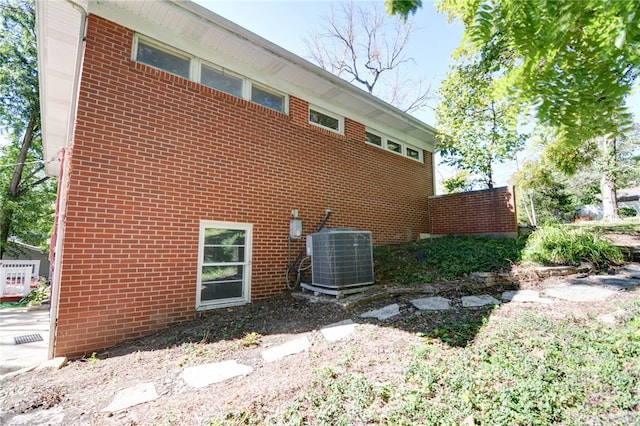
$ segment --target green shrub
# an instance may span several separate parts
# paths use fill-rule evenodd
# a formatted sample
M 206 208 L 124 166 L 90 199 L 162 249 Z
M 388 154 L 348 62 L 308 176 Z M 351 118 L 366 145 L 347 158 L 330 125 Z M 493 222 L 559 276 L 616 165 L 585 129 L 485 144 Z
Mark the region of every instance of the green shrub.
M 621 263 L 623 259 L 621 251 L 602 238 L 596 232 L 560 226 L 546 226 L 538 229 L 530 235 L 523 253 L 523 260 L 546 265 L 571 265 L 576 266 L 583 262 L 590 262 L 599 268 Z
M 622 207 L 620 208 L 619 209 L 619 213 L 620 217 L 634 217 L 638 215 L 638 214 L 634 208 L 628 207 Z
M 429 239 L 397 246 L 375 247 L 374 252 L 376 279 L 377 283 L 386 283 L 390 282 L 406 285 L 426 283 L 439 279 L 455 279 L 473 272 L 499 272 L 508 271 L 513 263 L 519 263 L 525 240 L 517 239 L 480 237 L 476 236 L 448 236 L 444 237 Z

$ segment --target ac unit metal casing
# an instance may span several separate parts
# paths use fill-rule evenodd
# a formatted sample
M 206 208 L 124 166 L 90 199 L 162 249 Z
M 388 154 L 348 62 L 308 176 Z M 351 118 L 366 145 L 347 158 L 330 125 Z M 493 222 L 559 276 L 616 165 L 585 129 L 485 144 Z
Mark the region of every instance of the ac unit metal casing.
M 364 291 L 363 287 L 374 283 L 372 243 L 371 231 L 361 231 L 348 228 L 337 228 L 324 230 L 307 236 L 307 254 L 311 255 L 312 273 L 312 285 L 302 283 L 303 288 L 311 289 L 318 292 L 335 295 L 354 293 Z

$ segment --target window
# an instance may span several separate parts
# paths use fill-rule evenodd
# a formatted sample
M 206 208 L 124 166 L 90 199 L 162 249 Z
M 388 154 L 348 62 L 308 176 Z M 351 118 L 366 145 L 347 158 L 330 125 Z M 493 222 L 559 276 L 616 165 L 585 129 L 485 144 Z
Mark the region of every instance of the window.
M 327 113 L 321 112 L 316 109 L 309 109 L 309 123 L 322 127 L 335 132 L 342 133 L 343 124 L 343 119 L 336 116 L 333 116 Z
M 388 140 L 387 141 L 387 149 L 394 152 L 401 153 L 402 151 L 402 146 L 398 143 Z
M 266 107 L 280 112 L 284 112 L 284 96 L 269 91 L 256 86 L 257 85 L 252 85 L 251 90 L 251 101 Z
M 196 309 L 202 309 L 243 304 L 250 302 L 250 268 L 252 233 L 252 225 L 203 221 L 200 226 L 199 263 L 197 286 Z
M 423 151 L 416 147 L 400 142 L 390 140 L 387 136 L 368 130 L 365 133 L 365 142 L 369 144 L 377 146 L 407 157 L 420 162 L 423 162 Z
M 232 73 L 219 66 L 206 64 L 200 59 L 154 41 L 149 41 L 146 37 L 136 34 L 133 44 L 134 60 L 153 67 L 229 94 L 286 114 L 288 108 L 286 95 L 256 84 L 243 76 Z
M 372 133 L 366 131 L 365 136 L 365 140 L 367 143 L 382 147 L 382 137 Z
M 242 93 L 243 79 L 230 75 L 223 70 L 219 70 L 205 65 L 203 65 L 201 71 L 201 83 L 207 86 L 238 97 L 242 97 Z
M 144 41 L 145 40 L 138 39 L 136 54 L 136 61 L 143 63 L 148 65 L 183 77 L 187 79 L 189 78 L 190 58 L 179 55 L 157 47 Z
M 409 147 L 407 147 L 406 150 L 406 155 L 411 158 L 418 160 L 420 160 L 420 153 L 419 151 Z

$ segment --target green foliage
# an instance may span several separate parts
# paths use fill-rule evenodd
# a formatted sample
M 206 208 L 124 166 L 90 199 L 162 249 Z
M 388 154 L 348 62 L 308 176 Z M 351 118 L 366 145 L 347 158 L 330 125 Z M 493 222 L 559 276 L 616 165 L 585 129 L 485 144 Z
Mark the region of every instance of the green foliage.
M 621 217 L 631 217 L 638 216 L 638 213 L 634 208 L 630 207 L 622 207 L 620 208 L 619 209 L 619 213 Z
M 445 193 L 449 194 L 454 193 L 465 192 L 473 190 L 475 182 L 468 170 L 460 170 L 452 176 L 448 178 L 443 179 L 441 183 L 444 188 Z
M 494 170 L 497 164 L 513 159 L 517 151 L 523 148 L 527 136 L 519 134 L 517 128 L 519 111 L 517 104 L 505 98 L 501 99 L 495 96 L 493 84 L 496 77 L 492 71 L 472 62 L 461 62 L 453 65 L 440 87 L 440 102 L 436 109 L 436 120 L 439 140 L 438 147 L 443 158 L 443 163 L 466 171 L 492 189 L 494 182 Z
M 386 13 L 390 15 L 398 15 L 402 19 L 407 19 L 409 15 L 414 14 L 422 5 L 422 0 L 385 0 L 385 5 Z
M 582 229 L 573 229 L 568 227 L 552 226 L 546 226 L 538 229 L 530 235 L 523 253 L 523 260 L 548 265 L 572 265 L 576 266 L 583 262 L 590 262 L 600 268 L 622 263 L 623 259 L 621 251 L 594 232 L 588 232 Z
M 618 135 L 631 125 L 631 117 L 625 105 L 625 98 L 631 91 L 640 72 L 640 27 L 637 23 L 640 0 L 614 0 L 546 1 L 524 2 L 516 0 L 483 1 L 441 0 L 438 5 L 439 10 L 464 23 L 465 31 L 460 52 L 467 55 L 482 52 L 480 66 L 494 65 L 506 57 L 514 60 L 499 63 L 502 75 L 495 93 L 514 95 L 519 102 L 535 107 L 539 121 L 556 129 L 559 136 L 556 154 L 569 154 L 577 146 L 596 137 Z M 567 155 L 560 155 L 556 158 L 565 159 Z
M 404 285 L 421 284 L 439 279 L 451 279 L 458 278 L 473 272 L 496 272 L 509 270 L 512 264 L 519 262 L 524 241 L 511 239 L 497 239 L 485 237 L 462 237 L 448 236 L 446 237 L 429 239 L 400 246 L 393 246 L 375 247 L 374 252 L 376 279 L 377 283 L 387 283 L 391 282 Z
M 320 369 L 306 396 L 294 402 L 281 418 L 271 419 L 270 424 L 311 424 L 324 425 L 379 424 L 409 425 L 420 424 L 456 425 L 469 423 L 478 424 L 542 425 L 553 424 L 633 424 L 637 416 L 637 404 L 640 397 L 640 300 L 624 307 L 625 313 L 615 326 L 593 321 L 586 322 L 572 318 L 554 319 L 526 312 L 521 317 L 506 321 L 489 321 L 481 327 L 472 345 L 452 349 L 431 337 L 425 338 L 424 345 L 414 349 L 408 361 L 404 381 L 379 384 L 365 374 L 342 373 L 328 367 Z M 313 417 L 300 416 L 300 407 L 308 408 Z
M 16 247 L 10 241 L 18 240 L 28 244 L 44 247 L 51 231 L 53 220 L 53 208 L 57 187 L 44 174 L 39 105 L 34 1 L 30 0 L 0 0 L 0 113 L 0 136 L 9 143 L 0 147 L 0 257 L 7 251 L 15 253 Z
M 41 278 L 38 283 L 37 287 L 29 292 L 29 294 L 22 300 L 29 306 L 36 306 L 40 305 L 44 301 L 50 300 L 50 286 L 46 283 L 46 279 Z

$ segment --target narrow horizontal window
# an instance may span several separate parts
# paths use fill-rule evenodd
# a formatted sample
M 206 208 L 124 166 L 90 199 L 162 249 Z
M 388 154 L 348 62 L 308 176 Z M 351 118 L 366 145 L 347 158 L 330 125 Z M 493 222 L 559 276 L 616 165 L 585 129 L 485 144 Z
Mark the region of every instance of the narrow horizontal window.
M 378 135 L 369 132 L 365 132 L 365 141 L 368 143 L 378 146 L 382 147 L 382 137 Z
M 136 61 L 143 63 L 148 65 L 188 79 L 189 78 L 190 58 L 184 57 L 178 55 L 156 47 L 138 38 L 136 57 Z
M 406 150 L 406 155 L 411 158 L 413 159 L 420 160 L 420 155 L 419 151 L 416 150 L 409 147 L 407 147 Z
M 389 150 L 397 153 L 401 153 L 402 149 L 402 148 L 401 144 L 388 140 L 387 143 L 387 149 L 389 149 Z
M 242 91 L 243 81 L 242 79 L 228 74 L 221 70 L 219 70 L 203 65 L 201 71 L 201 83 L 207 86 L 238 97 L 242 97 Z
M 341 132 L 341 121 L 340 119 L 321 112 L 310 108 L 309 113 L 309 123 L 332 130 L 336 132 Z
M 282 95 L 273 93 L 256 86 L 252 84 L 251 91 L 251 101 L 258 104 L 277 111 L 284 113 L 285 109 L 285 97 Z

